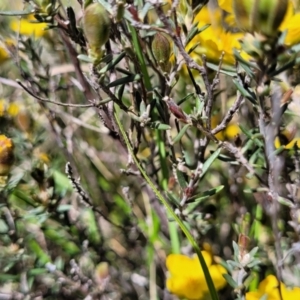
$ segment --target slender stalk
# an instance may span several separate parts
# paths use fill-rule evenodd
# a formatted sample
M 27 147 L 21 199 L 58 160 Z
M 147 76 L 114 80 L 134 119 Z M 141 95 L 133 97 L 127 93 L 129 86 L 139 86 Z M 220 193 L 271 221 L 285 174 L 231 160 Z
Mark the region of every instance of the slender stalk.
M 167 211 L 177 223 L 191 244 L 198 257 L 205 276 L 206 281 L 208 286 L 211 297 L 212 300 L 217 300 L 219 299 L 211 277 L 207 266 L 203 256 L 199 247 L 195 240 L 191 234 L 188 229 L 179 217 L 177 216 L 168 202 L 161 193 L 148 176 L 145 171 L 140 164 L 134 153 L 129 140 L 121 122 L 118 117 L 116 113 L 114 115 L 117 123 L 119 127 L 120 132 L 124 140 L 130 154 L 131 154 L 132 158 L 145 180 L 148 184 L 157 197 L 165 207 Z

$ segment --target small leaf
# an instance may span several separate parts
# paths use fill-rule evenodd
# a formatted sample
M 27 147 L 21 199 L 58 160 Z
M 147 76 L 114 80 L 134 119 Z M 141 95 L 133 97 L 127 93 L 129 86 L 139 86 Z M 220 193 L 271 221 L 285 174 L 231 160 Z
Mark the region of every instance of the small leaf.
M 205 197 L 209 197 L 214 195 L 218 193 L 222 190 L 223 190 L 224 186 L 225 185 L 221 185 L 219 186 L 218 186 L 214 188 L 208 190 L 204 192 L 198 193 L 192 197 L 190 198 L 189 199 L 188 203 L 192 201 L 193 200 L 197 201 Z M 201 197 L 198 196 L 202 195 L 201 196 Z
M 167 192 L 167 194 L 169 201 L 173 204 L 177 206 L 179 206 L 180 203 L 180 199 L 174 197 L 176 196 L 173 195 L 169 192 Z
M 187 130 L 190 126 L 190 124 L 186 124 L 180 131 L 177 136 L 173 139 L 172 144 L 174 144 L 181 140 L 181 139 Z
M 280 196 L 278 198 L 278 202 L 281 203 L 281 204 L 286 206 L 290 208 L 295 208 L 295 204 L 288 199 Z
M 231 287 L 236 288 L 238 287 L 238 285 L 234 280 L 229 274 L 222 274 L 223 276 Z
M 199 22 L 195 23 L 194 23 L 190 30 L 189 31 L 189 32 L 186 38 L 185 46 L 187 46 L 190 41 L 198 34 L 198 27 L 197 27 Z
M 199 43 L 195 43 L 188 51 L 189 56 L 200 44 L 200 42 L 197 42 Z
M 214 161 L 219 155 L 221 151 L 221 148 L 217 149 L 204 163 L 202 169 L 201 177 L 199 178 L 202 178 L 206 173 L 210 167 L 211 165 Z
M 28 271 L 28 273 L 30 276 L 34 276 L 44 274 L 48 272 L 47 269 L 43 268 L 34 268 L 36 269 L 32 269 Z
M 220 73 L 227 75 L 231 77 L 232 77 L 236 76 L 236 72 L 234 68 L 227 66 L 222 65 L 222 68 L 220 69 Z M 215 64 L 208 62 L 206 64 L 208 68 L 213 69 L 211 70 L 217 71 L 219 70 L 219 66 Z
M 232 157 L 230 157 L 226 155 L 222 154 L 221 153 L 218 157 L 219 160 L 226 162 L 233 162 L 236 160 Z
M 149 10 L 154 10 L 154 9 L 151 3 L 147 2 L 146 2 L 144 6 L 141 10 L 140 13 L 140 17 L 142 21 L 146 16 Z
M 240 92 L 240 93 L 254 104 L 257 104 L 255 96 L 256 95 L 252 93 L 243 86 L 236 80 L 238 79 L 233 78 L 233 82 L 234 84 Z
M 233 242 L 233 246 L 234 254 L 237 258 L 240 252 L 238 244 L 234 241 Z
M 125 69 L 118 67 L 116 67 L 116 70 L 126 75 L 131 75 L 133 74 L 129 71 Z
M 61 213 L 69 211 L 73 206 L 69 204 L 62 204 L 64 205 L 59 205 L 57 208 L 57 212 Z
M 118 56 L 111 61 L 103 68 L 99 71 L 99 74 L 103 74 L 110 70 L 116 65 L 125 57 L 126 53 L 127 52 L 121 52 Z
M 258 66 L 252 62 L 245 60 L 235 48 L 233 51 L 235 57 L 238 61 L 244 65 L 245 65 L 250 68 L 254 68 L 258 69 Z
M 189 214 L 199 207 L 199 205 L 203 203 L 203 201 L 208 199 L 212 196 L 220 192 L 224 187 L 223 185 L 222 185 L 215 188 L 209 190 L 202 193 L 202 196 L 195 199 L 192 203 L 188 204 L 186 210 L 187 214 Z M 190 202 L 190 198 L 189 201 L 187 202 Z M 193 199 L 195 197 L 194 195 Z
M 86 55 L 81 54 L 77 56 L 78 60 L 89 63 L 93 63 L 94 60 L 88 56 Z
M 125 84 L 124 84 L 120 86 L 118 90 L 118 99 L 122 100 L 123 95 L 125 87 Z
M 185 179 L 184 174 L 184 173 L 177 169 L 176 172 L 177 177 L 178 181 L 179 184 L 182 189 L 188 188 L 187 187 L 188 185 Z
M 289 61 L 285 64 L 272 72 L 271 71 L 268 75 L 271 77 L 273 77 L 289 69 L 292 69 L 295 64 L 296 66 L 297 62 L 296 57 L 293 58 L 293 59 Z
M 154 129 L 163 130 L 170 130 L 171 128 L 171 126 L 167 124 L 160 123 L 159 121 L 157 121 L 149 123 L 150 128 Z
M 204 31 L 206 29 L 212 25 L 208 24 L 207 24 L 203 26 L 200 28 L 198 28 L 198 23 L 199 22 L 195 23 L 189 32 L 189 33 L 186 40 L 185 45 L 188 45 L 189 42 L 193 40 L 192 39 L 200 33 Z
M 194 93 L 189 93 L 189 94 L 185 96 L 185 97 L 178 101 L 178 103 L 177 103 L 179 106 L 191 97 L 194 96 Z
M 253 258 L 259 249 L 259 247 L 255 247 L 249 252 L 249 256 L 252 258 Z
M 131 82 L 139 80 L 142 77 L 138 74 L 134 75 L 133 75 L 120 78 L 114 81 L 107 85 L 108 88 L 118 86 L 123 84 L 127 84 Z

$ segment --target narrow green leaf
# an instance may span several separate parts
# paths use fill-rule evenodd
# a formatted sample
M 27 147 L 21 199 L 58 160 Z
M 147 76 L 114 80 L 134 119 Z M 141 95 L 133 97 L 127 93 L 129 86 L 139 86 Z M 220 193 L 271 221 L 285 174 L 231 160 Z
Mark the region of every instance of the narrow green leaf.
M 32 269 L 28 271 L 28 273 L 30 276 L 34 276 L 43 274 L 48 273 L 48 270 L 44 268 L 34 268 L 36 269 Z
M 29 240 L 27 244 L 30 249 L 37 257 L 41 266 L 44 266 L 46 263 L 51 261 L 50 257 L 49 257 L 35 240 Z
M 186 124 L 180 131 L 177 136 L 173 139 L 172 144 L 174 144 L 181 140 L 181 139 L 187 130 L 190 126 L 190 124 Z
M 202 193 L 202 196 L 195 199 L 192 203 L 188 204 L 186 210 L 187 214 L 189 214 L 193 212 L 196 209 L 203 203 L 203 201 L 208 199 L 212 196 L 220 192 L 224 187 L 223 185 L 216 188 L 211 189 Z M 190 198 L 189 201 L 190 203 Z
M 170 202 L 171 203 L 174 205 L 178 206 L 180 203 L 180 199 L 176 198 L 174 195 L 169 192 L 167 192 L 168 199 Z
M 202 178 L 206 173 L 209 169 L 211 165 L 214 161 L 219 155 L 221 151 L 221 148 L 218 148 L 204 163 L 202 169 L 201 177 L 199 178 Z
M 270 77 L 273 77 L 287 70 L 292 68 L 297 62 L 295 56 L 293 59 L 289 61 L 285 64 L 274 71 L 270 73 L 269 74 Z
M 0 274 L 0 281 L 3 282 L 9 281 L 13 282 L 17 282 L 19 278 L 20 275 L 5 274 L 1 273 Z
M 195 23 L 194 23 L 189 32 L 186 38 L 185 46 L 187 46 L 190 41 L 198 34 L 198 27 L 197 27 L 199 22 Z
M 77 56 L 78 60 L 88 63 L 93 63 L 93 58 L 92 60 L 89 56 L 82 54 L 81 54 Z
M 188 54 L 190 54 L 200 45 L 199 41 L 198 43 L 196 43 L 188 50 Z
M 177 169 L 176 172 L 177 177 L 179 185 L 180 185 L 181 189 L 183 189 L 187 188 L 188 185 L 185 178 L 184 173 Z
M 229 66 L 222 65 L 222 67 L 220 71 L 220 73 L 227 75 L 231 77 L 232 77 L 236 76 L 236 72 L 235 69 Z M 218 71 L 219 70 L 219 66 L 215 64 L 208 62 L 206 64 L 208 68 L 214 70 L 214 71 Z
M 246 90 L 237 80 L 238 79 L 233 78 L 233 82 L 234 84 L 240 92 L 240 93 L 254 104 L 257 104 L 256 99 L 249 91 L 250 90 Z
M 125 87 L 125 84 L 124 84 L 120 86 L 118 90 L 118 99 L 122 100 L 123 95 Z
M 232 157 L 222 154 L 221 153 L 218 157 L 219 160 L 226 162 L 232 162 L 236 160 Z
M 249 253 L 249 255 L 252 259 L 254 257 L 259 249 L 259 247 L 254 247 Z
M 132 25 L 128 24 L 130 32 L 131 32 L 132 40 L 134 49 L 140 63 L 142 73 L 144 82 L 145 82 L 146 89 L 149 91 L 152 89 L 152 86 L 150 78 L 148 72 L 147 67 L 142 49 L 139 42 L 139 38 L 135 29 Z
M 202 199 L 203 198 L 208 196 L 209 197 L 214 195 L 218 193 L 222 190 L 223 190 L 224 186 L 225 185 L 221 185 L 216 187 L 215 187 L 204 192 L 198 193 L 192 197 L 190 199 L 189 197 L 188 203 L 190 203 L 192 201 L 198 201 Z
M 69 211 L 73 206 L 69 204 L 61 204 L 63 205 L 59 205 L 57 208 L 57 212 L 61 213 Z
M 238 287 L 238 285 L 234 280 L 229 274 L 222 274 L 223 276 L 231 287 L 236 288 Z
M 111 61 L 103 68 L 99 71 L 99 74 L 103 74 L 110 70 L 116 65 L 125 57 L 126 53 L 127 52 L 121 52 L 118 56 Z
M 244 65 L 248 66 L 250 68 L 254 68 L 258 69 L 258 67 L 255 63 L 245 60 L 235 48 L 233 51 L 233 52 L 236 59 Z
M 149 123 L 150 128 L 160 130 L 170 130 L 171 128 L 171 126 L 167 124 L 160 123 L 159 121 L 157 121 Z
M 278 202 L 285 206 L 289 207 L 290 208 L 295 208 L 295 204 L 291 201 L 289 199 L 279 196 L 278 198 Z
M 116 70 L 126 75 L 131 75 L 133 74 L 129 71 L 125 69 L 118 67 L 116 67 Z
M 191 97 L 194 96 L 194 93 L 189 93 L 189 94 L 185 96 L 185 97 L 178 101 L 177 105 L 179 106 Z
M 142 77 L 138 74 L 134 75 L 133 75 L 120 78 L 114 81 L 107 85 L 108 88 L 117 86 L 130 83 L 131 82 L 139 80 Z

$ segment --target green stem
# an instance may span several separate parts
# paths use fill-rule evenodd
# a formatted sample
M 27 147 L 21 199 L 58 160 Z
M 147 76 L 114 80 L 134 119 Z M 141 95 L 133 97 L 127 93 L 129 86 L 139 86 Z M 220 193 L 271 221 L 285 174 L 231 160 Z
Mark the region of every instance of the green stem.
M 147 66 L 145 62 L 144 55 L 140 45 L 137 33 L 134 27 L 130 24 L 128 24 L 129 29 L 131 33 L 132 37 L 133 46 L 137 55 L 140 65 L 146 89 L 149 91 L 152 89 L 151 81 L 148 73 Z M 163 189 L 167 190 L 168 173 L 168 169 L 166 163 L 166 153 L 165 146 L 162 139 L 161 135 L 161 131 L 156 130 L 156 134 L 157 142 L 159 150 L 159 154 L 160 162 L 162 170 L 162 180 L 161 184 Z M 180 253 L 180 246 L 176 223 L 170 221 L 168 224 L 170 236 L 172 251 L 174 253 Z M 168 213 L 168 217 L 170 216 Z
M 129 140 L 121 122 L 118 117 L 116 113 L 114 115 L 122 136 L 125 142 L 129 152 L 131 155 L 137 167 L 148 184 L 157 197 L 162 203 L 165 207 L 167 211 L 177 223 L 193 247 L 199 259 L 209 290 L 212 300 L 217 300 L 219 299 L 207 266 L 203 256 L 199 247 L 191 234 L 188 229 L 178 216 L 177 216 L 168 202 L 161 193 L 156 187 L 148 176 L 145 171 L 140 164 L 134 153 Z

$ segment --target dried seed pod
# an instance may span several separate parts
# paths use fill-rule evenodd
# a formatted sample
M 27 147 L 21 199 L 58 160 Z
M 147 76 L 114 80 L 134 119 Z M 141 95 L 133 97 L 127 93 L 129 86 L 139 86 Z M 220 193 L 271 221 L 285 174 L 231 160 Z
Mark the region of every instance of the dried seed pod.
M 110 33 L 111 23 L 108 13 L 103 6 L 99 3 L 92 3 L 86 7 L 84 11 L 83 22 L 83 29 L 87 40 L 89 44 L 91 55 L 97 58 L 103 54 L 101 49 L 104 44 L 108 41 Z
M 155 35 L 151 46 L 154 57 L 161 68 L 164 72 L 168 72 L 169 71 L 171 67 L 170 58 L 172 52 L 172 48 L 170 42 L 170 41 L 167 36 L 162 33 L 159 32 L 155 34 Z
M 262 33 L 267 36 L 275 36 L 282 21 L 286 13 L 288 4 L 288 0 L 233 0 L 233 9 L 236 20 L 239 27 L 245 31 Z
M 0 135 L 0 176 L 7 176 L 14 161 L 14 155 L 13 151 L 14 147 L 12 140 L 8 138 L 4 135 Z

